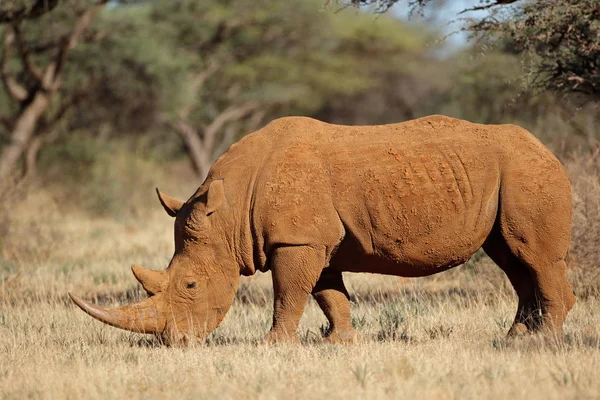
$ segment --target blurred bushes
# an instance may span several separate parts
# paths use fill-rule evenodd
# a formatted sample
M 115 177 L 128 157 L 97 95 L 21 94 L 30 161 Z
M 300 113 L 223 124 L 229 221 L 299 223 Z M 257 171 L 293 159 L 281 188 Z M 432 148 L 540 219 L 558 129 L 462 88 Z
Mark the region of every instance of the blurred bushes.
M 164 167 L 150 150 L 126 139 L 108 141 L 83 134 L 67 136 L 64 141 L 46 148 L 40 156 L 40 170 L 45 171 L 43 175 L 44 186 L 51 188 L 59 203 L 83 209 L 97 216 L 107 216 L 118 219 L 129 218 L 137 218 L 144 215 L 148 207 L 156 204 L 154 187 L 167 180 Z
M 14 268 L 13 259 L 32 261 L 48 259 L 61 232 L 53 228 L 64 223 L 64 214 L 77 215 L 86 223 L 102 217 L 135 224 L 157 208 L 155 186 L 183 199 L 202 182 L 192 172 L 183 142 L 169 126 L 188 110 L 187 122 L 202 137 L 203 129 L 241 101 L 259 101 L 258 119 L 231 122 L 232 136 L 224 129 L 216 136 L 238 138 L 271 119 L 285 115 L 309 115 L 331 123 L 350 124 L 376 124 L 397 122 L 437 112 L 482 123 L 516 123 L 532 131 L 561 158 L 572 180 L 574 205 L 572 250 L 569 255 L 570 273 L 578 294 L 597 290 L 600 237 L 600 165 L 598 149 L 600 111 L 588 98 L 534 91 L 521 59 L 510 48 L 510 43 L 501 48 L 445 49 L 442 56 L 432 30 L 412 26 L 388 17 L 345 13 L 342 17 L 319 11 L 320 1 L 302 3 L 300 7 L 269 0 L 198 3 L 194 1 L 129 2 L 133 5 L 107 8 L 93 32 L 99 39 L 78 46 L 71 55 L 60 99 L 69 99 L 74 92 L 78 97 L 59 128 L 58 138 L 40 150 L 37 177 L 0 191 L 0 271 Z M 35 21 L 27 39 L 40 46 L 60 22 L 59 13 Z M 0 90 L 0 123 L 16 111 Z M 5 139 L 9 124 L 0 124 L 0 142 Z M 203 85 L 193 86 L 202 74 L 208 74 Z M 490 275 L 490 282 L 504 279 L 502 273 Z
M 62 223 L 60 208 L 54 197 L 31 182 L 26 184 L 16 185 L 3 192 L 0 196 L 0 278 L 4 275 L 8 275 L 17 271 L 17 267 L 21 267 L 23 262 L 36 265 L 47 260 L 52 253 L 54 244 L 62 239 L 60 231 L 53 228 Z
M 93 238 L 96 233 L 104 238 L 103 221 L 116 221 L 119 225 L 135 230 L 162 211 L 158 203 L 154 188 L 160 184 L 161 188 L 178 195 L 177 184 L 169 176 L 175 175 L 184 180 L 191 173 L 185 169 L 178 169 L 177 164 L 167 167 L 167 163 L 146 147 L 127 139 L 109 141 L 81 133 L 67 137 L 45 148 L 40 155 L 39 175 L 4 189 L 0 194 L 0 277 L 39 266 L 51 259 L 60 260 L 64 258 L 61 254 L 68 248 L 70 253 L 93 251 L 95 244 Z
M 571 281 L 574 285 L 578 296 L 599 295 L 600 291 L 600 249 L 600 161 L 598 152 L 590 156 L 575 155 L 565 165 L 572 182 L 573 202 L 573 227 L 571 249 L 567 260 L 570 269 Z

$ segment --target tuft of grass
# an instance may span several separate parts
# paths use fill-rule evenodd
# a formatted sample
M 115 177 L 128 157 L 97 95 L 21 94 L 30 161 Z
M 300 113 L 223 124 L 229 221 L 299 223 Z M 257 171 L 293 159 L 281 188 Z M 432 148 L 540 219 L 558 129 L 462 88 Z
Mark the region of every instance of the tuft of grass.
M 394 341 L 397 340 L 408 341 L 409 339 L 405 324 L 405 317 L 402 310 L 401 310 L 396 303 L 389 303 L 384 304 L 379 316 L 380 331 L 379 331 L 377 336 L 379 340 L 390 340 Z
M 360 332 L 361 331 L 363 330 L 366 324 L 367 320 L 365 315 L 352 315 L 351 320 L 351 321 L 353 328 Z
M 366 388 L 367 384 L 370 374 L 368 367 L 366 364 L 360 364 L 351 368 L 351 371 L 357 383 L 364 389 Z
M 440 338 L 449 338 L 453 331 L 453 327 L 449 327 L 440 324 L 431 328 L 426 328 L 426 331 L 430 339 L 433 340 Z

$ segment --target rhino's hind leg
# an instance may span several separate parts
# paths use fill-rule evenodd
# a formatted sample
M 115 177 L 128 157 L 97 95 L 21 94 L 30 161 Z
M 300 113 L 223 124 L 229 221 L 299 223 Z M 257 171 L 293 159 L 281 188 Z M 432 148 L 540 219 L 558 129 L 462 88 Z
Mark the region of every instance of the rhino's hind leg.
M 509 331 L 509 335 L 515 335 L 526 331 L 533 332 L 543 329 L 558 335 L 562 330 L 562 326 L 567 314 L 576 302 L 566 276 L 566 264 L 563 259 L 553 262 L 549 261 L 544 253 L 539 253 L 530 254 L 527 258 L 522 252 L 518 253 L 521 257 L 517 257 L 503 238 L 493 231 L 483 247 L 486 252 L 494 262 L 500 266 L 507 275 L 519 298 L 519 302 L 514 323 Z
M 273 326 L 264 341 L 269 343 L 297 341 L 296 331 L 306 303 L 308 296 L 313 290 L 326 263 L 326 251 L 325 246 L 312 247 L 308 246 L 277 247 L 273 252 L 271 262 L 274 296 Z
M 349 296 L 347 291 L 344 285 L 341 272 L 330 268 L 325 268 L 312 292 L 313 296 L 329 321 L 329 329 L 326 335 L 326 340 L 333 343 L 338 343 L 353 342 L 359 340 L 359 335 L 352 326 L 351 319 Z
M 535 331 L 542 325 L 541 310 L 541 305 L 539 301 L 539 296 L 536 292 L 536 287 L 528 267 L 519 261 L 512 253 L 496 227 L 492 232 L 482 247 L 488 255 L 506 274 L 518 297 L 518 303 L 516 315 L 513 323 L 508 333 L 509 336 L 514 336 L 522 333 Z
M 568 282 L 566 273 L 567 269 L 566 263 L 563 259 L 553 262 L 542 262 L 534 266 L 533 271 L 534 279 L 539 287 L 543 318 L 543 327 L 548 330 L 555 333 L 561 333 L 563 324 L 569 311 L 571 310 L 575 303 L 575 297 L 571 287 Z
M 575 297 L 567 279 L 565 257 L 569 247 L 571 228 L 571 194 L 569 181 L 561 165 L 557 163 L 545 165 L 545 170 L 541 171 L 534 168 L 520 168 L 513 171 L 507 170 L 501 185 L 500 196 L 498 226 L 500 233 L 510 252 L 529 272 L 533 284 L 535 296 L 541 310 L 540 324 L 533 327 L 557 335 L 561 334 L 563 322 L 575 302 Z

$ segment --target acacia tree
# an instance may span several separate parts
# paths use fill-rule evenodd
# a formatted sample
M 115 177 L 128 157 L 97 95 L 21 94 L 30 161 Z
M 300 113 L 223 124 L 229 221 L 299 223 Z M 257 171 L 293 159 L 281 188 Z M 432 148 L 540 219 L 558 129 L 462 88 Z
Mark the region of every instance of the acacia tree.
M 398 3 L 405 1 L 412 12 L 419 11 L 428 5 L 433 5 L 440 2 L 440 0 L 338 0 L 337 3 L 345 6 L 349 5 L 358 7 L 363 6 L 374 6 L 377 12 L 385 12 Z M 491 9 L 497 6 L 505 5 L 515 3 L 521 0 L 480 0 L 481 5 L 465 8 L 462 12 L 485 10 Z M 325 4 L 331 5 L 334 0 L 328 0 Z
M 284 114 L 309 114 L 334 98 L 352 95 L 375 85 L 371 71 L 392 55 L 406 57 L 421 50 L 423 34 L 414 28 L 408 41 L 402 34 L 408 30 L 398 21 L 386 17 L 377 23 L 368 15 L 342 16 L 320 10 L 319 2 L 303 1 L 282 2 L 273 0 L 233 0 L 229 2 L 210 1 L 200 4 L 196 1 L 158 2 L 151 13 L 152 25 L 157 29 L 174 32 L 170 48 L 175 49 L 175 58 L 189 59 L 186 90 L 179 94 L 179 106 L 164 114 L 163 120 L 182 138 L 197 174 L 203 178 L 212 163 L 240 134 L 252 131 L 269 119 Z M 376 50 L 363 44 L 371 40 L 381 40 Z M 402 70 L 402 63 L 398 63 L 393 69 Z
M 43 8 L 38 1 L 32 6 L 8 13 L 0 14 L 0 20 L 7 21 L 3 27 L 3 45 L 0 60 L 0 76 L 5 89 L 12 103 L 12 115 L 2 117 L 2 123 L 8 132 L 8 142 L 3 147 L 0 153 L 0 182 L 6 180 L 14 171 L 19 160 L 27 153 L 26 161 L 32 162 L 43 141 L 52 131 L 53 125 L 63 117 L 72 99 L 54 106 L 53 101 L 63 85 L 65 65 L 72 50 L 81 42 L 88 27 L 98 12 L 107 4 L 108 0 L 97 0 L 93 2 L 82 1 L 68 4 L 51 13 L 44 13 L 57 6 L 57 2 L 45 1 Z M 27 31 L 32 31 L 36 38 L 34 47 L 27 39 Z M 56 24 L 56 20 L 39 21 L 53 16 L 57 11 L 62 23 Z M 40 41 L 40 38 L 51 38 L 48 42 Z M 35 17 L 41 17 L 34 21 L 26 21 Z M 49 116 L 51 108 L 54 113 Z M 65 19 L 71 23 L 65 24 Z
M 596 100 L 600 99 L 600 3 L 596 0 L 481 0 L 479 5 L 465 9 L 460 13 L 468 16 L 463 19 L 464 29 L 472 33 L 475 37 L 489 41 L 499 41 L 502 46 L 511 46 L 510 50 L 519 52 L 527 57 L 528 75 L 532 84 L 538 88 L 555 90 L 566 93 L 582 93 Z M 356 6 L 373 5 L 379 12 L 385 12 L 393 5 L 404 1 L 413 10 L 423 11 L 428 6 L 433 7 L 438 0 L 341 0 L 337 3 Z M 487 11 L 481 18 L 469 17 L 468 11 Z
M 275 106 L 295 102 L 298 94 L 291 93 L 298 67 L 310 69 L 310 43 L 314 38 L 307 27 L 321 24 L 324 18 L 319 18 L 313 3 L 314 11 L 298 2 L 292 6 L 282 6 L 273 1 L 257 1 L 235 0 L 225 4 L 213 1 L 200 4 L 196 1 L 162 2 L 153 10 L 152 19 L 155 24 L 166 24 L 176 28 L 173 45 L 181 56 L 194 59 L 187 77 L 188 85 L 178 108 L 166 114 L 164 120 L 183 140 L 195 170 L 201 179 L 206 175 L 215 157 L 223 153 L 241 129 L 252 131 L 260 125 L 268 112 Z M 327 91 L 330 86 L 326 86 L 313 91 Z M 196 21 L 205 21 L 200 27 Z M 308 15 L 317 19 L 308 20 Z M 327 71 L 330 66 L 322 65 Z
M 172 143 L 173 134 L 179 137 L 199 177 L 204 177 L 216 157 L 223 153 L 234 140 L 276 117 L 290 114 L 309 115 L 329 104 L 343 105 L 345 99 L 388 83 L 394 73 L 402 73 L 422 51 L 426 36 L 421 29 L 410 28 L 401 22 L 385 16 L 375 22 L 371 16 L 352 12 L 344 15 L 320 11 L 320 1 L 233 0 L 229 1 L 161 0 L 155 2 L 135 1 L 106 9 L 93 25 L 86 29 L 61 70 L 60 88 L 56 89 L 46 111 L 41 114 L 21 155 L 30 171 L 37 151 L 51 132 L 86 132 L 108 138 L 133 134 L 163 144 Z M 27 24 L 20 31 L 35 66 L 48 63 L 55 57 L 56 38 L 66 35 L 74 17 L 61 5 L 39 19 L 40 29 Z M 14 79 L 29 90 L 36 89 L 21 59 L 16 40 L 8 65 Z M 19 116 L 19 103 L 13 100 L 5 105 L 6 98 L 0 95 L 0 119 L 4 114 L 9 144 L 13 121 Z M 399 102 L 389 111 L 397 117 L 405 115 L 406 102 Z M 62 116 L 65 127 L 53 129 Z M 60 32 L 45 32 L 52 27 L 62 27 Z
M 485 37 L 492 34 L 507 42 L 510 50 L 522 53 L 530 57 L 533 64 L 530 73 L 532 82 L 535 86 L 568 93 L 579 93 L 600 101 L 600 3 L 595 0 L 540 0 L 523 2 L 511 8 L 509 12 L 489 16 L 468 26 L 470 30 Z

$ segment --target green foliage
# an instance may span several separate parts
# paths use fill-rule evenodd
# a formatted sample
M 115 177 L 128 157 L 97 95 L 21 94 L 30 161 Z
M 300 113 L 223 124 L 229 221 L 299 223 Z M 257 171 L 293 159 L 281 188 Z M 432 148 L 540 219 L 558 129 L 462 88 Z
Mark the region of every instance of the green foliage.
M 362 331 L 366 324 L 367 320 L 365 315 L 363 314 L 359 316 L 353 314 L 351 318 L 351 323 L 353 328 L 360 332 L 361 331 Z
M 597 130 L 593 128 L 597 123 L 599 115 L 597 105 L 590 101 L 590 96 L 559 95 L 542 89 L 530 74 L 525 73 L 531 65 L 512 52 L 489 48 L 482 52 L 480 48 L 470 48 L 453 56 L 437 67 L 445 70 L 439 74 L 439 81 L 434 87 L 429 104 L 422 104 L 418 107 L 430 113 L 435 112 L 482 123 L 510 123 L 519 125 L 531 131 L 561 156 L 565 156 L 575 149 L 593 147 L 600 136 Z
M 394 51 L 398 53 L 415 49 L 399 39 L 406 29 L 397 22 L 387 18 L 375 23 L 370 15 L 352 16 L 350 23 L 341 15 L 320 11 L 318 2 L 292 2 L 235 0 L 227 5 L 214 1 L 199 7 L 195 1 L 159 2 L 153 13 L 153 25 L 162 24 L 178 27 L 174 44 L 180 54 L 194 53 L 199 58 L 194 72 L 202 71 L 209 63 L 217 63 L 219 69 L 196 96 L 195 119 L 198 124 L 206 123 L 229 103 L 250 99 L 266 104 L 277 104 L 297 113 L 309 114 L 333 96 L 352 94 L 373 86 L 369 70 L 375 62 L 384 63 L 384 57 Z M 385 39 L 381 50 L 369 51 L 365 58 L 363 42 L 369 39 L 365 32 Z M 205 24 L 197 23 L 201 18 Z
M 390 17 L 375 18 L 371 15 L 353 12 L 336 13 L 331 10 L 323 11 L 319 1 L 232 0 L 228 2 L 213 0 L 200 3 L 194 0 L 133 1 L 105 8 L 94 20 L 77 46 L 71 50 L 64 70 L 61 88 L 55 96 L 46 117 L 59 114 L 62 107 L 69 107 L 60 125 L 56 125 L 59 140 L 42 150 L 39 168 L 50 184 L 61 182 L 81 198 L 79 203 L 99 214 L 115 214 L 120 205 L 127 203 L 129 175 L 137 166 L 122 167 L 126 173 L 119 170 L 119 163 L 125 163 L 125 152 L 140 145 L 152 147 L 154 152 L 168 159 L 178 155 L 183 143 L 173 131 L 172 124 L 182 118 L 201 135 L 203 129 L 227 110 L 249 102 L 256 103 L 259 120 L 252 120 L 252 113 L 239 120 L 228 122 L 234 131 L 233 140 L 275 117 L 292 114 L 312 115 L 341 99 L 379 90 L 386 86 L 382 76 L 396 74 L 413 67 L 429 36 L 422 28 L 410 27 Z M 86 0 L 59 3 L 52 11 L 20 24 L 24 42 L 34 64 L 44 66 L 57 55 L 58 45 L 70 32 L 79 12 L 91 3 Z M 8 138 L 11 120 L 17 111 L 2 91 L 0 105 L 0 133 Z M 15 51 L 11 62 L 14 72 L 25 69 Z M 37 84 L 19 77 L 24 86 Z M 212 150 L 223 151 L 221 144 Z M 376 48 L 368 44 L 377 41 Z
M 596 0 L 479 0 L 478 4 L 466 6 L 462 11 L 467 17 L 462 19 L 463 29 L 489 42 L 499 41 L 508 51 L 521 54 L 528 65 L 525 75 L 535 88 L 549 89 L 565 93 L 582 93 L 596 100 L 600 98 L 600 15 L 600 3 Z M 404 2 L 412 12 L 432 11 L 438 7 L 439 0 L 338 0 L 337 3 L 356 6 L 373 6 L 378 12 L 385 12 L 395 4 Z M 469 11 L 485 11 L 482 18 L 475 14 L 468 14 Z
M 507 40 L 514 50 L 525 54 L 531 58 L 530 74 L 534 83 L 539 86 L 565 92 L 577 92 L 600 99 L 600 4 L 596 0 L 543 0 L 534 2 L 529 1 L 516 5 L 511 12 L 503 14 L 503 18 L 494 20 L 488 19 L 478 25 L 480 32 L 500 34 L 500 38 Z
M 157 182 L 162 179 L 162 169 L 149 153 L 139 148 L 135 151 L 135 147 L 123 140 L 114 140 L 109 142 L 83 134 L 67 136 L 64 141 L 48 147 L 40 155 L 40 168 L 46 170 L 46 178 L 48 186 L 61 187 L 63 192 L 56 194 L 68 203 L 78 204 L 94 214 L 123 218 L 134 218 L 142 216 L 144 212 L 154 204 L 155 199 L 151 195 Z
M 95 124 L 109 125 L 112 129 L 120 131 L 144 131 L 155 125 L 162 112 L 172 111 L 179 106 L 180 94 L 185 92 L 187 86 L 186 75 L 195 60 L 191 57 L 177 53 L 170 40 L 171 33 L 168 26 L 149 24 L 150 7 L 143 6 L 122 6 L 106 10 L 96 25 L 96 31 L 103 38 L 78 47 L 71 53 L 71 59 L 66 72 L 68 79 L 65 83 L 64 93 L 74 93 L 84 87 L 86 94 L 78 105 L 82 112 L 73 117 L 73 124 L 77 127 L 89 126 Z
M 124 130 L 145 130 L 165 119 L 176 117 L 185 106 L 191 107 L 190 121 L 197 126 L 206 125 L 230 105 L 251 100 L 267 106 L 275 106 L 276 113 L 310 114 L 336 96 L 347 96 L 372 88 L 378 84 L 372 75 L 374 71 L 391 68 L 402 69 L 402 63 L 394 63 L 397 57 L 419 52 L 426 37 L 415 29 L 409 29 L 391 18 L 374 19 L 369 15 L 351 14 L 350 17 L 320 10 L 318 2 L 292 2 L 235 0 L 229 3 L 213 2 L 185 1 L 160 1 L 148 4 L 116 7 L 106 11 L 96 28 L 98 32 L 112 32 L 105 38 L 77 48 L 70 65 L 68 91 L 83 87 L 96 95 L 79 104 L 87 111 L 78 115 L 79 127 L 95 121 L 109 122 Z M 217 66 L 199 89 L 193 85 L 193 79 L 209 69 L 212 64 Z M 369 49 L 368 42 L 375 39 L 381 41 L 377 49 Z
M 440 112 L 456 116 L 480 123 L 496 123 L 514 121 L 517 113 L 521 118 L 530 112 L 535 112 L 533 104 L 527 104 L 527 107 L 523 107 L 523 103 L 528 103 L 532 96 L 526 89 L 526 84 L 520 79 L 522 71 L 518 56 L 491 51 L 481 54 L 470 50 L 459 54 L 451 62 L 453 67 L 449 79 L 448 88 L 440 101 Z
M 552 54 L 572 66 L 582 50 L 592 58 L 594 36 L 599 34 L 594 12 L 582 20 L 584 11 L 593 8 L 593 2 L 557 2 L 553 9 L 546 1 L 534 24 L 526 23 L 534 11 L 529 1 L 498 19 L 504 25 L 486 26 L 486 34 L 497 35 L 496 46 L 439 55 L 435 32 L 394 19 L 390 14 L 375 15 L 350 9 L 338 13 L 334 7 L 323 10 L 322 0 L 281 2 L 275 0 L 139 1 L 107 7 L 92 23 L 80 43 L 71 52 L 64 71 L 62 85 L 47 114 L 57 114 L 62 104 L 69 104 L 57 141 L 42 150 L 39 170 L 53 183 L 62 182 L 82 199 L 80 203 L 97 213 L 114 215 L 133 195 L 128 185 L 148 186 L 152 177 L 136 180 L 131 174 L 155 168 L 153 158 L 168 161 L 181 156 L 184 143 L 175 133 L 174 123 L 183 120 L 199 134 L 226 111 L 249 102 L 259 104 L 251 113 L 220 128 L 216 142 L 227 136 L 225 146 L 213 145 L 213 151 L 223 151 L 229 142 L 282 115 L 307 115 L 338 124 L 373 124 L 397 122 L 435 112 L 485 123 L 519 123 L 549 142 L 592 143 L 597 135 L 593 129 L 597 121 L 592 107 L 583 108 L 574 119 L 564 116 L 565 102 L 549 94 L 533 91 L 552 72 L 539 69 L 552 63 Z M 91 2 L 87 0 L 62 2 L 50 12 L 22 21 L 22 31 L 33 61 L 41 66 L 54 56 L 61 38 L 69 32 L 78 12 Z M 18 106 L 0 89 L 0 146 L 4 144 Z M 573 20 L 572 31 L 576 38 L 566 35 L 562 42 L 555 37 L 566 20 Z M 14 72 L 24 68 L 15 53 L 9 64 Z M 133 154 L 128 162 L 128 151 L 151 148 L 152 156 Z M 580 71 L 597 71 L 591 61 Z M 17 76 L 24 86 L 36 84 Z M 575 39 L 586 45 L 577 51 Z M 583 128 L 574 128 L 576 120 Z M 524 40 L 533 35 L 536 41 Z
M 63 76 L 62 87 L 55 97 L 49 113 L 54 113 L 65 104 L 70 105 L 63 132 L 87 130 L 109 137 L 136 134 L 152 138 L 158 147 L 173 141 L 174 135 L 164 124 L 182 117 L 199 132 L 227 109 L 251 101 L 259 105 L 265 121 L 281 115 L 293 114 L 310 115 L 337 99 L 374 90 L 382 84 L 380 75 L 392 71 L 402 71 L 411 64 L 410 58 L 421 52 L 428 37 L 423 30 L 409 27 L 390 17 L 374 18 L 370 15 L 352 12 L 340 13 L 322 10 L 319 1 L 234 0 L 227 2 L 213 0 L 200 3 L 194 0 L 137 1 L 106 8 L 91 26 L 81 42 L 71 51 Z M 78 12 L 91 3 L 85 0 L 60 3 L 56 8 L 36 19 L 23 21 L 21 29 L 33 63 L 44 66 L 54 55 L 59 42 L 69 34 Z M 2 93 L 0 97 L 0 117 L 14 115 L 14 108 Z M 255 128 L 240 120 L 234 129 L 244 133 Z M 14 53 L 15 68 L 20 63 Z

